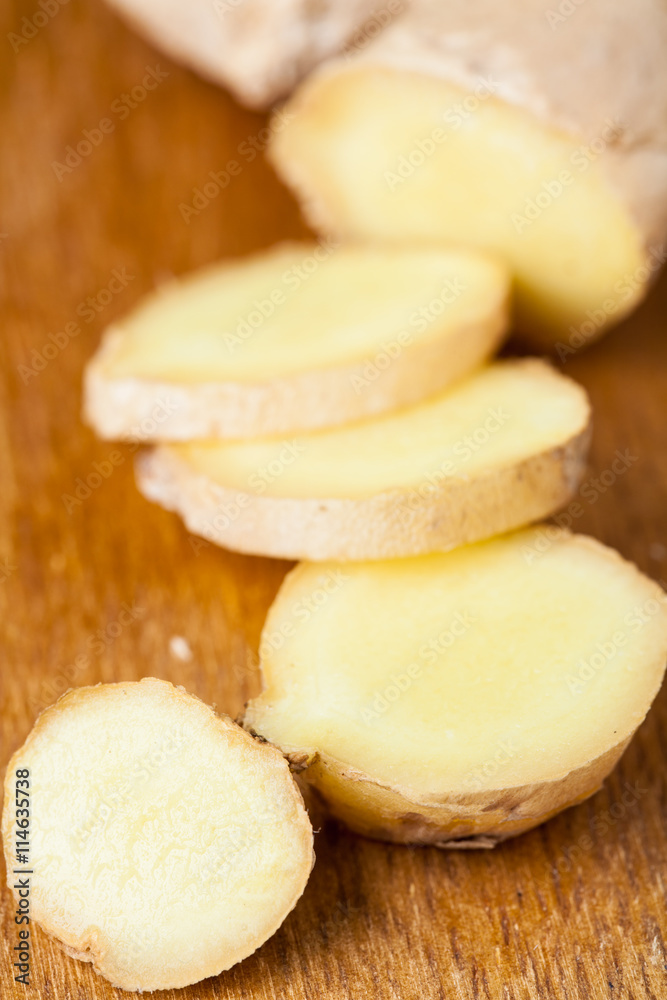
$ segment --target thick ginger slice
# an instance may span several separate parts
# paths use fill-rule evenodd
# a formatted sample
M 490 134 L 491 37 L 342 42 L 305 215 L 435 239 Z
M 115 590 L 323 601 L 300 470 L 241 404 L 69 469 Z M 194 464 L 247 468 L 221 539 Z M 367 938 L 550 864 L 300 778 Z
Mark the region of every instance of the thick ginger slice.
M 138 991 L 179 988 L 220 972 L 255 951 L 279 926 L 301 896 L 313 863 L 313 834 L 300 794 L 281 753 L 254 740 L 227 717 L 219 717 L 198 699 L 162 680 L 146 680 L 73 689 L 41 715 L 23 746 L 14 754 L 6 773 L 3 839 L 10 887 L 15 885 L 17 864 L 14 793 L 20 775 L 31 813 L 30 857 L 31 915 L 72 957 L 92 962 L 96 970 L 119 988 Z
M 144 495 L 181 514 L 190 530 L 218 544 L 240 551 L 286 558 L 331 559 L 387 558 L 453 548 L 545 517 L 570 500 L 584 471 L 590 430 L 590 407 L 584 389 L 536 359 L 495 362 L 440 394 L 409 408 L 342 427 L 286 438 L 275 437 L 245 442 L 197 442 L 161 446 L 138 458 L 138 484 Z
M 317 788 L 335 815 L 359 832 L 384 839 L 451 846 L 488 846 L 528 829 L 594 792 L 614 765 L 644 717 L 661 684 L 667 655 L 667 598 L 662 589 L 616 553 L 592 539 L 540 526 L 447 553 L 400 560 L 346 564 L 301 564 L 287 576 L 267 618 L 259 650 L 265 690 L 249 704 L 244 724 L 306 766 L 302 777 Z
M 102 346 L 86 369 L 84 409 L 89 422 L 102 437 L 153 440 L 257 437 L 339 424 L 414 402 L 436 392 L 484 362 L 497 349 L 507 328 L 509 280 L 505 267 L 476 252 L 441 249 L 380 248 L 323 244 L 283 244 L 244 260 L 213 265 L 153 293 L 107 332 Z

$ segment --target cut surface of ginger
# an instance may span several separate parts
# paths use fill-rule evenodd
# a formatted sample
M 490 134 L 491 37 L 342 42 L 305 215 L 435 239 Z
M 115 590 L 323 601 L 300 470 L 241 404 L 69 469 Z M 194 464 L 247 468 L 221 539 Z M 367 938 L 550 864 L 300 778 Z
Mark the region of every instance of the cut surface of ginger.
M 28 770 L 33 825 L 31 839 L 31 916 L 63 944 L 70 955 L 93 962 L 97 971 L 123 990 L 175 989 L 220 972 L 251 953 L 275 931 L 301 895 L 312 866 L 312 830 L 299 792 L 280 753 L 252 739 L 228 718 L 220 717 L 196 698 L 160 680 L 146 680 L 73 689 L 41 715 L 23 747 L 14 755 L 7 772 L 2 834 L 9 872 L 16 867 L 13 807 L 15 775 Z
M 415 488 L 432 480 L 471 477 L 520 462 L 535 454 L 563 445 L 588 424 L 588 404 L 583 389 L 542 362 L 521 360 L 495 362 L 455 386 L 419 404 L 369 420 L 298 437 L 291 442 L 293 454 L 285 455 L 284 439 L 221 443 L 195 442 L 172 446 L 175 453 L 192 465 L 193 469 L 232 489 L 252 492 L 252 484 L 262 469 L 272 468 L 277 473 L 261 493 L 265 496 L 304 498 L 362 498 L 393 490 Z
M 410 559 L 352 564 L 301 564 L 287 576 L 266 621 L 260 648 L 264 692 L 247 707 L 246 725 L 288 753 L 305 754 L 313 763 L 305 772 L 337 812 L 355 828 L 381 836 L 437 842 L 469 836 L 503 839 L 595 790 L 644 717 L 660 685 L 667 656 L 667 599 L 661 589 L 616 553 L 589 538 L 540 526 L 451 552 Z M 298 608 L 315 609 L 308 615 L 294 613 Z
M 244 260 L 217 264 L 158 290 L 112 328 L 90 366 L 86 382 L 86 409 L 89 421 L 105 436 L 128 436 L 136 422 L 149 415 L 163 396 L 171 398 L 173 413 L 155 427 L 155 438 L 236 437 L 338 423 L 425 397 L 484 362 L 498 346 L 507 326 L 508 275 L 504 266 L 477 252 L 432 248 L 410 249 L 304 244 L 284 244 Z
M 441 78 L 372 65 L 321 73 L 303 85 L 290 109 L 293 119 L 274 140 L 271 154 L 280 172 L 297 190 L 312 221 L 322 229 L 348 237 L 392 241 L 445 241 L 492 251 L 504 259 L 516 277 L 517 321 L 523 333 L 545 343 L 579 337 L 576 347 L 630 310 L 641 296 L 643 280 L 636 277 L 645 260 L 641 237 L 629 213 L 610 185 L 600 163 L 600 152 L 618 141 L 618 124 L 607 122 L 607 132 L 592 145 L 549 126 L 522 109 L 511 106 L 482 89 L 479 98 Z
M 336 559 L 386 558 L 450 548 L 496 534 L 545 517 L 570 499 L 583 473 L 589 438 L 590 407 L 584 390 L 539 360 L 525 359 L 493 363 L 442 393 L 412 407 L 337 428 L 284 438 L 274 437 L 245 442 L 198 442 L 163 445 L 140 457 L 137 467 L 139 487 L 148 498 L 180 513 L 191 530 L 219 544 L 241 551 L 287 558 Z

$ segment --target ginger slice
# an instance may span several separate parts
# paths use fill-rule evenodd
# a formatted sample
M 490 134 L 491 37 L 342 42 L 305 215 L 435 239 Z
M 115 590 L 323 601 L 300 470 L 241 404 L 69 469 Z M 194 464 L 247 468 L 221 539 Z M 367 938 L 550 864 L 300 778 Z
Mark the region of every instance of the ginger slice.
M 540 360 L 528 359 L 493 363 L 443 393 L 413 407 L 359 423 L 289 438 L 271 438 L 248 442 L 200 442 L 161 446 L 138 459 L 138 485 L 144 495 L 181 514 L 190 530 L 218 544 L 244 552 L 288 558 L 329 559 L 387 558 L 447 549 L 496 534 L 545 517 L 570 499 L 583 473 L 589 437 L 590 407 L 584 390 Z
M 86 372 L 85 409 L 88 421 L 102 437 L 165 440 L 254 437 L 339 424 L 417 401 L 437 391 L 484 362 L 498 348 L 507 326 L 509 281 L 505 267 L 476 252 L 436 249 L 409 250 L 286 244 L 238 262 L 215 264 L 153 294 L 110 330 Z
M 590 538 L 539 526 L 447 553 L 400 560 L 346 564 L 300 564 L 287 576 L 269 613 L 259 649 L 265 690 L 248 707 L 244 725 L 307 765 L 301 776 L 322 794 L 333 813 L 359 832 L 387 840 L 454 846 L 488 846 L 533 827 L 560 810 L 592 794 L 613 767 L 645 715 L 660 686 L 667 656 L 667 595 L 615 552 Z
M 23 746 L 14 754 L 6 773 L 3 839 L 10 887 L 16 883 L 15 868 L 31 868 L 31 917 L 60 942 L 71 957 L 92 962 L 96 970 L 119 988 L 136 991 L 178 988 L 221 972 L 255 951 L 280 925 L 302 894 L 313 863 L 313 834 L 300 794 L 280 752 L 255 740 L 229 719 L 218 715 L 192 695 L 161 680 L 152 679 L 73 689 L 41 715 Z M 16 772 L 28 771 L 31 824 L 29 866 L 17 864 L 14 798 Z

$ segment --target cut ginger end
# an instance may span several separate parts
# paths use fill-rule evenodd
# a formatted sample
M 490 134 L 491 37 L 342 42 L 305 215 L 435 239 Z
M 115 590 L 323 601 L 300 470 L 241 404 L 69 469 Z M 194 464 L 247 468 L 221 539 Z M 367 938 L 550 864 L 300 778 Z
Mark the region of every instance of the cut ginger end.
M 138 991 L 179 988 L 220 972 L 252 953 L 279 927 L 302 893 L 313 863 L 313 834 L 300 794 L 281 753 L 255 740 L 227 717 L 220 717 L 192 695 L 153 678 L 71 690 L 43 714 L 7 769 L 2 838 L 9 872 L 16 868 L 14 794 L 17 776 L 28 770 L 33 829 L 30 839 L 31 916 L 75 958 L 92 962 L 97 971 L 121 989 Z
M 603 172 L 599 154 L 576 137 L 546 126 L 523 110 L 483 92 L 473 100 L 468 92 L 436 77 L 371 65 L 364 67 L 323 70 L 303 85 L 287 108 L 293 120 L 273 139 L 271 154 L 276 168 L 301 197 L 307 216 L 320 229 L 347 237 L 389 241 L 438 241 L 491 250 L 507 262 L 516 277 L 516 322 L 522 333 L 544 346 L 560 342 L 580 346 L 631 310 L 643 294 L 648 274 L 645 252 L 637 228 Z M 603 145 L 613 145 L 612 133 Z
M 396 841 L 485 847 L 530 828 L 556 812 L 592 794 L 617 761 L 660 688 L 667 656 L 667 598 L 661 589 L 613 551 L 589 538 L 540 526 L 451 552 L 403 560 L 354 564 L 302 563 L 288 575 L 269 613 L 259 648 L 265 691 L 249 704 L 244 725 L 297 759 L 309 762 L 302 776 L 318 788 L 333 812 L 358 832 Z

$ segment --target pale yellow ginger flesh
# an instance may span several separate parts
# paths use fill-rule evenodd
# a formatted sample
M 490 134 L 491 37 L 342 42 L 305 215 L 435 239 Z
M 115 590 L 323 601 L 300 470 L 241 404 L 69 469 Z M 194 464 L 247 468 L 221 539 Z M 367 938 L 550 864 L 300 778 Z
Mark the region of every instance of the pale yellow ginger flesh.
M 439 77 L 371 65 L 320 73 L 304 84 L 288 109 L 294 117 L 272 143 L 273 163 L 302 198 L 308 216 L 320 229 L 351 238 L 414 242 L 418 240 L 448 242 L 491 250 L 503 258 L 516 276 L 518 325 L 524 333 L 542 343 L 584 343 L 634 307 L 650 277 L 639 231 L 603 172 L 601 159 L 619 138 L 619 125 L 608 121 L 601 135 L 589 143 L 548 126 L 524 110 L 507 104 L 494 95 L 493 83 L 483 83 L 471 93 Z
M 355 248 L 307 245 L 283 245 L 243 262 L 218 264 L 159 290 L 116 327 L 124 335 L 104 365 L 110 377 L 134 377 L 194 383 L 216 379 L 251 383 L 372 358 L 385 342 L 407 330 L 416 339 L 451 336 L 499 309 L 506 294 L 505 270 L 482 255 L 462 251 Z
M 196 698 L 162 680 L 148 680 L 73 689 L 40 716 L 31 734 L 9 763 L 6 774 L 3 837 L 10 887 L 16 883 L 17 857 L 14 799 L 17 776 L 29 772 L 28 788 L 31 817 L 30 848 L 31 918 L 57 939 L 73 957 L 93 962 L 97 971 L 123 990 L 175 989 L 218 973 L 250 954 L 276 930 L 301 895 L 312 867 L 312 830 L 299 792 L 279 751 L 256 742 L 227 717 L 220 717 Z
M 223 262 L 174 282 L 148 297 L 129 315 L 114 325 L 87 371 L 85 407 L 89 421 L 103 436 L 128 436 L 164 402 L 166 412 L 143 437 L 163 439 L 252 436 L 339 423 L 421 399 L 481 364 L 497 349 L 507 326 L 509 279 L 505 267 L 484 255 L 466 250 L 338 247 L 334 244 L 284 244 L 240 262 Z
M 442 471 L 445 479 L 469 477 L 517 463 L 532 455 L 561 445 L 587 426 L 588 406 L 583 389 L 539 360 L 495 362 L 450 389 L 419 404 L 374 419 L 297 437 L 289 442 L 279 439 L 224 443 L 194 442 L 170 446 L 175 454 L 191 464 L 194 471 L 232 489 L 251 492 L 265 468 L 263 496 L 302 498 L 365 498 L 390 490 L 416 488 Z M 291 443 L 292 453 L 287 455 L 285 445 Z
M 248 706 L 245 725 L 308 766 L 303 776 L 319 788 L 334 812 L 359 831 L 391 839 L 443 843 L 462 841 L 486 846 L 533 826 L 549 815 L 595 791 L 643 719 L 661 683 L 667 654 L 667 599 L 661 588 L 614 552 L 590 538 L 563 533 L 544 525 L 451 552 L 410 559 L 340 565 L 302 563 L 288 575 L 269 613 L 259 648 L 265 691 Z
M 138 460 L 138 484 L 144 495 L 181 514 L 192 531 L 216 543 L 241 551 L 287 558 L 336 559 L 386 558 L 450 548 L 496 534 L 548 516 L 571 498 L 585 467 L 590 425 L 590 408 L 584 389 L 537 359 L 496 362 L 422 403 L 377 418 L 308 434 L 237 442 L 195 442 L 160 446 Z

